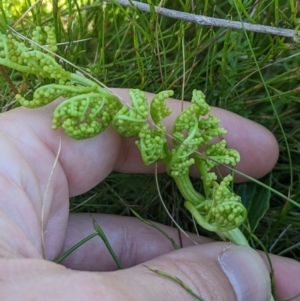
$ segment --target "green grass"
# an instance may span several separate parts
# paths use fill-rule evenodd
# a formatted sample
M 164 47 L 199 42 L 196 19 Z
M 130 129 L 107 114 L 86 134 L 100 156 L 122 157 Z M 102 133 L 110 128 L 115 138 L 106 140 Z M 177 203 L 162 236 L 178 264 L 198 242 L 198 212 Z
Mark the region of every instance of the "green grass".
M 8 25 L 25 36 L 37 25 L 42 26 L 48 25 L 55 26 L 57 38 L 60 44 L 58 54 L 66 60 L 63 64 L 66 69 L 74 71 L 74 65 L 90 74 L 109 87 L 137 88 L 155 93 L 165 89 L 174 89 L 176 99 L 190 100 L 193 89 L 200 89 L 205 92 L 209 104 L 227 109 L 262 124 L 273 132 L 278 141 L 280 149 L 280 158 L 271 175 L 271 187 L 280 193 L 300 203 L 300 132 L 299 128 L 300 112 L 299 96 L 300 58 L 298 40 L 294 39 L 216 27 L 207 27 L 159 16 L 153 12 L 145 13 L 132 9 L 92 0 L 44 1 L 42 6 L 40 2 L 33 6 L 33 2 L 26 0 L 8 4 L 0 1 L 1 19 L 0 26 L 3 32 Z M 135 210 L 141 217 L 171 225 L 171 221 L 159 199 L 154 175 L 124 175 L 113 173 L 103 182 L 84 195 L 71 199 L 70 208 L 71 212 L 98 212 L 125 215 L 133 215 L 130 209 Z M 187 12 L 206 15 L 211 17 L 269 25 L 292 29 L 296 28 L 299 8 L 292 5 L 293 1 L 260 1 L 256 4 L 252 1 L 219 1 L 218 6 L 207 0 L 193 6 L 194 1 L 166 1 L 161 6 Z M 269 207 L 254 233 L 266 248 L 276 254 L 282 254 L 299 260 L 300 210 L 276 193 L 272 193 Z M 172 181 L 166 175 L 159 175 L 159 186 L 164 202 L 176 221 L 183 229 L 193 231 L 194 226 L 189 215 L 182 206 L 182 199 Z M 2 111 L 13 108 L 15 104 L 12 90 L 3 76 L 0 78 Z M 7 70 L 13 85 L 21 89 L 22 83 L 20 76 L 14 72 Z M 142 2 L 150 2 L 157 5 L 160 1 L 155 0 Z M 262 189 L 257 189 L 259 195 L 266 192 Z M 250 189 L 259 187 L 249 183 Z

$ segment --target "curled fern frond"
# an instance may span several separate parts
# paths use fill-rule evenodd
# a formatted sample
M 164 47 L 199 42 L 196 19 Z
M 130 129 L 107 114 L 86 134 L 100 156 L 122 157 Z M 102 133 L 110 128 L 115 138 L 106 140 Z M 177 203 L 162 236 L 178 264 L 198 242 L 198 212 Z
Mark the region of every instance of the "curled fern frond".
M 38 50 L 34 43 L 32 48 L 25 45 L 25 43 L 19 41 L 11 34 L 7 34 L 7 35 L 0 33 L 0 64 L 19 71 L 24 74 L 33 74 L 40 77 L 66 81 L 66 80 L 70 79 L 71 73 L 63 69 L 63 67 L 58 64 L 53 57 L 42 51 L 40 47 Z M 53 43 L 49 47 L 55 47 L 53 37 L 52 29 L 48 28 L 47 34 L 50 36 L 49 42 Z M 37 42 L 41 40 L 38 29 L 35 34 L 35 38 Z
M 165 146 L 167 141 L 165 134 L 166 132 L 166 128 L 150 129 L 149 125 L 145 124 L 141 129 L 139 133 L 139 139 L 136 144 L 140 150 L 143 161 L 145 165 L 149 165 L 160 160 L 164 159 L 166 155 L 164 151 Z
M 148 118 L 148 104 L 147 99 L 144 92 L 137 89 L 130 89 L 129 93 L 131 101 L 131 108 L 124 106 L 118 112 L 113 119 L 112 123 L 115 129 L 121 134 L 126 137 L 137 137 L 141 129 L 147 120 Z
M 16 99 L 19 103 L 25 107 L 30 108 L 35 108 L 44 106 L 61 96 L 64 97 L 72 97 L 78 95 L 85 94 L 97 90 L 97 86 L 84 87 L 82 86 L 68 84 L 70 85 L 49 84 L 51 85 L 45 85 L 38 88 L 34 91 L 33 98 L 32 100 L 28 100 L 19 94 L 16 95 Z
M 172 109 L 166 106 L 166 101 L 164 101 L 175 93 L 171 90 L 166 90 L 168 91 L 162 91 L 155 95 L 155 96 L 152 100 L 150 106 L 150 114 L 153 121 L 157 126 L 161 121 L 163 119 L 170 115 L 172 113 Z
M 191 212 L 193 216 L 202 227 L 210 231 L 219 232 L 224 232 L 232 230 L 238 228 L 245 220 L 247 216 L 247 212 L 246 209 L 240 201 L 240 197 L 233 193 L 229 187 L 230 184 L 233 179 L 231 175 L 227 175 L 219 184 L 215 180 L 210 188 L 209 197 L 204 201 L 200 202 L 196 206 L 189 202 L 185 202 L 185 207 Z
M 55 110 L 53 114 L 53 129 L 57 129 L 61 125 L 67 135 L 75 139 L 83 139 L 92 137 L 98 135 L 106 129 L 111 122 L 113 117 L 122 106 L 118 98 L 114 96 L 100 93 L 91 93 L 87 94 L 79 95 L 70 98 L 59 105 Z
M 216 143 L 209 144 L 203 153 L 204 155 L 205 156 L 201 156 L 197 154 L 194 154 L 197 158 L 196 162 L 200 162 L 196 164 L 200 164 L 203 168 L 205 168 L 207 172 L 213 168 L 214 167 L 220 164 L 226 164 L 224 165 L 235 166 L 239 161 L 240 163 L 240 156 L 239 152 L 233 149 L 227 148 L 227 144 L 225 139 L 222 139 L 220 142 Z

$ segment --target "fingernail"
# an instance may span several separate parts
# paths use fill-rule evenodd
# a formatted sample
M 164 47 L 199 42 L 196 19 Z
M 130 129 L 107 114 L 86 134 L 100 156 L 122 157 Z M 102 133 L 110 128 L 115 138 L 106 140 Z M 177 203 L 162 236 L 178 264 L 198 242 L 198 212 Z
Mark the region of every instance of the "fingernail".
M 235 292 L 238 301 L 248 301 L 252 300 L 259 301 L 270 300 L 271 289 L 269 273 L 262 259 L 259 254 L 249 247 L 232 245 L 223 251 L 218 258 L 219 263 L 222 269 L 227 276 Z

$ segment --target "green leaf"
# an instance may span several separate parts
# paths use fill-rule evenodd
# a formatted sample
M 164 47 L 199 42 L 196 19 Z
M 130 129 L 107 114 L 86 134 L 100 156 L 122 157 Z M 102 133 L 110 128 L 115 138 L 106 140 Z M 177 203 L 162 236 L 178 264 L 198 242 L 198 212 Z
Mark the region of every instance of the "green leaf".
M 5 34 L 5 33 L 7 30 L 8 29 L 6 17 L 3 13 L 0 13 L 0 32 L 4 34 Z
M 269 203 L 271 194 L 270 190 L 256 183 L 252 182 L 240 184 L 236 187 L 235 191 L 241 198 L 243 204 L 246 208 L 248 213 L 248 221 L 252 232 L 255 230 L 260 220 L 262 219 L 269 207 Z M 270 173 L 259 181 L 267 186 L 271 186 L 271 182 L 272 174 Z

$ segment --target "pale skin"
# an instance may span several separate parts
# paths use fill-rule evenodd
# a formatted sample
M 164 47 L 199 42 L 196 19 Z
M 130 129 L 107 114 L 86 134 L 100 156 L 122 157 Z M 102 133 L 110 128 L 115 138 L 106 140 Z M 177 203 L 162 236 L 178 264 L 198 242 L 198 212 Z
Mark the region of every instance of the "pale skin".
M 54 104 L 43 108 L 34 110 L 19 108 L 0 115 L 0 271 L 0 292 L 1 300 L 31 300 L 35 299 L 55 300 L 194 300 L 182 287 L 149 271 L 144 265 L 162 270 L 181 279 L 206 300 L 237 300 L 236 296 L 231 284 L 218 263 L 218 256 L 228 248 L 233 248 L 230 243 L 216 242 L 191 234 L 190 236 L 198 245 L 187 238 L 183 239 L 183 248 L 175 252 L 171 245 L 161 234 L 133 218 L 91 214 L 69 214 L 69 197 L 83 193 L 101 181 L 113 170 L 130 173 L 139 172 L 154 172 L 154 166 L 144 167 L 133 140 L 121 138 L 111 127 L 95 138 L 82 141 L 75 141 L 67 137 L 61 130 L 51 131 L 51 116 Z M 222 124 L 228 131 L 226 137 L 229 147 L 237 149 L 243 158 L 236 168 L 252 177 L 259 178 L 271 170 L 275 164 L 278 156 L 278 148 L 276 140 L 269 131 L 257 124 L 229 112 L 214 108 L 214 113 L 222 120 Z M 287 299 L 299 293 L 300 264 L 293 260 L 276 256 L 271 256 L 275 271 L 276 299 Z M 77 242 L 93 232 L 92 217 L 97 221 L 106 234 L 114 250 L 126 269 L 118 272 L 114 263 L 99 238 L 95 238 L 72 254 L 61 266 L 50 262 Z M 267 266 L 262 263 L 252 279 L 259 279 L 259 284 L 254 280 L 249 288 L 249 300 L 268 300 L 270 292 Z M 175 111 L 166 123 L 168 128 L 181 107 L 181 102 L 168 101 Z M 160 225 L 175 241 L 179 243 L 177 230 Z M 127 101 L 127 90 L 114 89 L 113 91 Z M 242 253 L 248 255 L 260 257 L 255 252 L 247 249 Z M 60 142 L 61 146 L 57 164 L 55 164 Z M 44 248 L 42 236 L 42 226 L 44 230 Z M 159 165 L 159 171 L 163 172 L 163 167 Z M 252 295 L 254 291 L 258 291 L 258 295 Z M 251 273 L 249 266 L 249 278 Z

